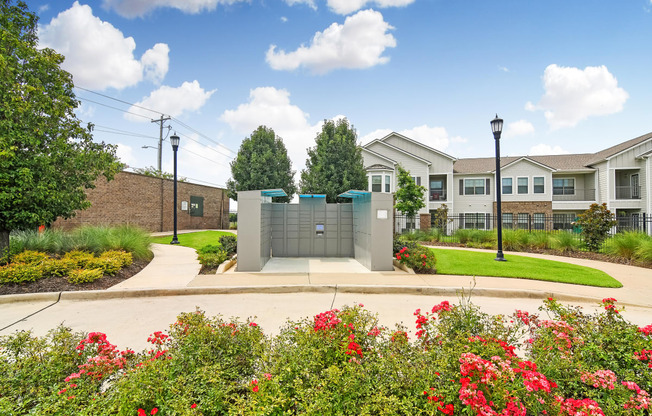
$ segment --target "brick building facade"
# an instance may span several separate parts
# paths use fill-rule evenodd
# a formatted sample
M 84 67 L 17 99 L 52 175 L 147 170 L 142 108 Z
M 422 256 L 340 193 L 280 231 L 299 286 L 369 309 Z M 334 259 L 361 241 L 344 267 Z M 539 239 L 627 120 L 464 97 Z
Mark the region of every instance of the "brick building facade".
M 128 172 L 119 172 L 113 180 L 107 182 L 103 176 L 96 181 L 96 188 L 87 190 L 87 197 L 92 206 L 84 211 L 77 211 L 76 216 L 67 220 L 59 219 L 51 225 L 56 228 L 71 229 L 83 225 L 106 225 L 133 224 L 152 232 L 161 231 L 171 231 L 173 227 L 173 180 L 157 178 Z M 229 200 L 224 189 L 182 182 L 178 182 L 178 194 L 177 221 L 178 229 L 229 229 Z

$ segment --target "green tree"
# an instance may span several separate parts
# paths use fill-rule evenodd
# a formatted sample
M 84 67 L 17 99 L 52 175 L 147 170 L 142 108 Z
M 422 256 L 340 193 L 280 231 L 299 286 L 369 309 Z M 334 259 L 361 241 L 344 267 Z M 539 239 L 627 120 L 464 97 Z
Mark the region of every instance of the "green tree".
M 278 202 L 288 202 L 296 192 L 296 185 L 294 181 L 294 173 L 286 148 L 281 138 L 276 135 L 273 129 L 261 125 L 247 138 L 242 143 L 236 157 L 231 163 L 232 178 L 227 181 L 227 193 L 230 199 L 237 200 L 237 191 L 272 189 L 283 189 L 289 197 L 273 198 Z
M 68 218 L 74 216 L 76 210 L 87 208 L 90 204 L 86 199 L 85 189 L 92 188 L 97 177 L 102 174 L 109 180 L 122 167 L 115 156 L 115 147 L 92 141 L 91 124 L 85 129 L 75 115 L 74 110 L 79 104 L 73 92 L 72 76 L 59 67 L 65 58 L 50 49 L 38 49 L 37 26 L 38 19 L 22 1 L 15 4 L 12 0 L 0 0 L 0 101 L 2 105 L 0 112 L 0 255 L 9 248 L 9 234 L 11 230 L 31 228 L 52 222 L 58 217 Z
M 301 193 L 308 194 L 325 194 L 328 202 L 349 202 L 350 200 L 336 197 L 340 194 L 352 189 L 363 190 L 367 189 L 367 178 L 362 159 L 361 149 L 357 143 L 357 135 L 355 131 L 349 124 L 348 119 L 341 119 L 336 122 L 331 120 L 325 121 L 321 131 L 316 137 L 316 146 L 308 149 L 308 158 L 306 162 L 306 169 L 302 171 L 300 185 Z
M 397 210 L 403 213 L 409 217 L 413 217 L 421 208 L 425 207 L 424 196 L 426 189 L 425 187 L 416 184 L 409 171 L 405 170 L 401 165 L 397 165 L 398 173 L 398 188 L 395 194 L 396 203 L 394 207 Z
M 578 215 L 578 219 L 576 221 L 576 225 L 580 226 L 582 236 L 587 246 L 590 251 L 598 251 L 601 245 L 606 238 L 611 228 L 615 226 L 617 222 L 614 218 L 610 210 L 607 209 L 606 203 L 600 204 L 594 203 L 590 205 L 589 209 Z
M 133 168 L 133 172 L 139 174 L 146 176 L 172 180 L 175 174 L 159 170 L 153 166 L 149 166 L 145 168 Z M 177 182 L 186 182 L 188 178 L 182 177 L 177 177 Z

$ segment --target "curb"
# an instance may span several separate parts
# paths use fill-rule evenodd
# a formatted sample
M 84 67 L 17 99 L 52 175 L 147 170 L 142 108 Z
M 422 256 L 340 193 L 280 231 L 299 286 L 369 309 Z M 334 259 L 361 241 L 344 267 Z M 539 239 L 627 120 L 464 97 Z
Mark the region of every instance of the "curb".
M 410 286 L 376 285 L 372 286 L 360 285 L 275 285 L 271 286 L 233 286 L 151 289 L 137 289 L 61 292 L 54 292 L 31 294 L 9 295 L 0 296 L 0 304 L 5 304 L 17 302 L 42 302 L 71 301 L 88 301 L 133 298 L 176 296 L 209 295 L 265 293 L 271 294 L 292 293 L 347 293 L 397 295 L 448 296 L 457 296 L 462 293 L 477 297 L 489 297 L 509 299 L 525 298 L 530 299 L 545 299 L 551 296 L 559 301 L 589 303 L 600 303 L 601 297 L 572 295 L 547 291 L 486 288 L 464 288 L 425 286 Z M 652 308 L 650 304 L 640 304 L 624 302 L 619 302 L 620 305 L 633 307 Z

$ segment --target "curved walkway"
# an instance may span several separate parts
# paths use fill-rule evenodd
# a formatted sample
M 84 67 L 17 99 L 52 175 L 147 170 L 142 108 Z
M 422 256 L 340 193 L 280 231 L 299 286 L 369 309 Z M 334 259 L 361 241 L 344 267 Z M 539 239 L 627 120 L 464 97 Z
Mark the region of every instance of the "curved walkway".
M 315 273 L 229 273 L 211 276 L 196 276 L 199 269 L 194 250 L 179 246 L 157 245 L 154 249 L 156 257 L 142 272 L 111 290 L 44 294 L 0 296 L 0 336 L 19 330 L 33 330 L 36 335 L 43 335 L 60 323 L 79 331 L 99 331 L 107 333 L 112 343 L 139 350 L 147 348 L 146 337 L 156 330 L 165 330 L 180 312 L 193 311 L 197 306 L 211 315 L 242 317 L 256 316 L 255 321 L 269 334 L 275 333 L 288 319 L 298 320 L 332 308 L 361 303 L 379 315 L 380 324 L 392 327 L 397 323 L 404 323 L 409 330 L 414 328 L 412 314 L 416 308 L 429 308 L 443 300 L 456 301 L 462 288 L 471 289 L 473 277 L 464 276 L 413 275 L 402 272 L 339 273 L 335 274 Z M 639 326 L 652 323 L 652 273 L 649 269 L 577 259 L 521 253 L 505 253 L 508 258 L 512 255 L 526 255 L 590 266 L 606 271 L 625 285 L 619 289 L 597 288 L 550 282 L 505 278 L 477 277 L 471 300 L 485 312 L 492 314 L 509 314 L 518 309 L 535 312 L 544 297 L 553 296 L 560 300 L 595 309 L 598 301 L 605 297 L 616 297 L 620 304 L 632 305 L 622 315 Z

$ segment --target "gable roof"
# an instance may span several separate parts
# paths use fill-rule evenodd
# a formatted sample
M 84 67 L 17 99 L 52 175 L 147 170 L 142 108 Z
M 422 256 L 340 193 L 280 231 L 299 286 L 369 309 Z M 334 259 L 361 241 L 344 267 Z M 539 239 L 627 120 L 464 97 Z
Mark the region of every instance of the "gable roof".
M 652 139 L 652 133 L 648 133 L 638 137 L 621 143 L 611 147 L 598 152 L 593 155 L 595 157 L 586 165 L 591 165 L 608 159 L 630 148 L 647 141 Z
M 362 147 L 362 151 L 365 151 L 375 156 L 390 162 L 393 164 L 396 164 L 397 162 L 390 158 L 380 153 L 373 151 L 373 150 Z
M 379 164 L 375 164 L 367 167 L 365 167 L 365 170 L 391 170 L 395 169 L 393 167 L 389 167 L 385 165 Z
M 386 146 L 392 149 L 407 155 L 413 158 L 423 162 L 427 164 L 427 165 L 431 165 L 431 162 L 419 156 L 415 155 L 400 148 L 385 142 L 381 141 L 381 139 L 376 139 L 368 143 L 364 146 L 363 145 L 363 149 L 369 150 L 371 150 L 366 147 L 372 145 L 376 143 Z
M 544 168 L 545 169 L 549 170 L 554 171 L 555 169 L 543 163 L 534 160 L 530 157 L 526 156 L 521 156 L 523 157 L 519 157 L 512 161 L 504 165 L 503 166 L 501 162 L 501 169 L 505 168 L 513 164 L 519 163 L 519 162 L 523 161 L 527 161 Z M 495 167 L 492 172 L 495 172 Z
M 433 152 L 440 155 L 453 161 L 457 160 L 456 158 L 443 152 L 428 146 L 422 143 L 415 140 L 409 138 L 396 132 L 393 132 L 377 140 L 384 142 L 389 138 L 393 136 L 396 136 L 402 139 L 410 142 L 425 149 Z
M 594 171 L 594 169 L 587 166 L 588 162 L 596 155 L 593 154 L 568 154 L 564 155 L 521 156 L 513 157 L 507 156 L 501 158 L 501 169 L 510 164 L 516 161 L 524 158 L 544 166 L 554 171 L 579 172 L 583 171 L 588 172 Z M 454 173 L 466 174 L 479 173 L 493 173 L 495 170 L 495 157 L 487 158 L 472 158 L 458 159 L 454 164 Z

